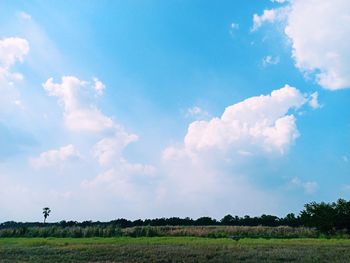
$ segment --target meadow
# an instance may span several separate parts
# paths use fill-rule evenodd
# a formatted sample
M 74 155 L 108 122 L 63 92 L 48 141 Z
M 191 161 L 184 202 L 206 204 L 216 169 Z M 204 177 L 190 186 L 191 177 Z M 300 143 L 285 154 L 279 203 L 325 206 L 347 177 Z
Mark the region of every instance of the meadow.
M 0 238 L 0 262 L 336 262 L 349 262 L 350 256 L 350 240 L 342 239 L 278 239 L 244 238 L 237 241 L 227 238 L 173 237 L 119 237 L 117 238 Z

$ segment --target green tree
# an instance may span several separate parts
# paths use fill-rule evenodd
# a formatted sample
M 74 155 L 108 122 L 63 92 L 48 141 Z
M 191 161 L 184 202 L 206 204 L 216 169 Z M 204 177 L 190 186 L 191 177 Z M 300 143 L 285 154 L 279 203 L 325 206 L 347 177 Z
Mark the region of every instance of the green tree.
M 300 218 L 304 225 L 308 226 L 315 227 L 319 230 L 324 233 L 331 234 L 335 228 L 336 212 L 336 203 L 331 204 L 323 202 L 320 203 L 312 202 L 305 205 L 303 210 L 300 214 Z
M 49 215 L 51 211 L 49 207 L 44 207 L 46 208 L 43 208 L 44 222 L 45 225 L 46 221 L 46 220 Z

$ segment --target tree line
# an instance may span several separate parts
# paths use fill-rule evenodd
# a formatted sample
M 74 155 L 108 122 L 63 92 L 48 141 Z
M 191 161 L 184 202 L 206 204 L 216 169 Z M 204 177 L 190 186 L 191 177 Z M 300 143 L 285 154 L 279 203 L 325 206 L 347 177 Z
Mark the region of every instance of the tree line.
M 320 202 L 321 203 L 313 202 L 304 205 L 304 209 L 297 215 L 290 213 L 285 216 L 280 218 L 273 215 L 262 215 L 258 217 L 251 217 L 248 215 L 241 217 L 228 214 L 220 220 L 209 217 L 202 217 L 194 219 L 188 217 L 182 218 L 176 217 L 166 218 L 144 219 L 130 220 L 122 218 L 113 220 L 108 222 L 92 221 L 85 221 L 81 222 L 73 221 L 64 221 L 52 223 L 26 222 L 19 222 L 9 221 L 0 224 L 0 229 L 14 229 L 36 227 L 57 227 L 61 228 L 76 227 L 84 228 L 91 227 L 100 227 L 104 228 L 111 227 L 126 228 L 148 226 L 263 226 L 274 227 L 279 226 L 302 227 L 302 226 L 315 228 L 322 233 L 331 234 L 340 231 L 344 231 L 350 234 L 350 201 L 340 199 L 335 202 L 330 203 Z

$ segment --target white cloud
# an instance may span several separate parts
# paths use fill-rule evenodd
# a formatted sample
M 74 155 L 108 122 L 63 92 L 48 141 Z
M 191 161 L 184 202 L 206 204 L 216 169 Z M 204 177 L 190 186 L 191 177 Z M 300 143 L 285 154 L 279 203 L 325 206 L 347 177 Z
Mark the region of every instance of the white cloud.
M 125 206 L 138 202 L 145 206 L 144 202 L 145 198 L 151 198 L 150 193 L 152 190 L 145 181 L 150 180 L 155 176 L 156 169 L 151 165 L 129 162 L 123 155 L 123 151 L 127 145 L 138 140 L 138 135 L 127 133 L 124 128 L 111 118 L 107 116 L 94 104 L 94 100 L 97 99 L 96 95 L 102 95 L 106 85 L 96 78 L 91 81 L 83 81 L 73 76 L 64 76 L 59 84 L 51 78 L 46 81 L 43 86 L 49 96 L 57 97 L 63 109 L 63 114 L 65 127 L 70 131 L 82 137 L 86 136 L 87 140 L 80 146 L 86 150 L 85 161 L 91 162 L 92 170 L 97 171 L 97 175 L 87 173 L 89 179 L 85 179 L 81 178 L 81 188 L 76 192 L 80 197 L 85 196 L 82 192 L 86 192 L 86 189 L 93 189 L 94 203 L 97 200 L 102 203 L 105 198 L 114 198 L 114 203 L 116 197 L 120 200 L 126 200 L 129 202 Z M 133 206 L 134 209 L 139 209 L 139 206 Z
M 297 109 L 307 102 L 307 98 L 294 88 L 287 85 L 278 90 L 274 90 L 270 95 L 263 95 L 250 98 L 226 108 L 222 116 L 214 118 L 209 121 L 195 121 L 190 124 L 184 140 L 186 150 L 194 152 L 214 148 L 222 150 L 228 150 L 252 152 L 252 151 L 275 152 L 283 154 L 299 135 L 296 125 L 296 120 L 293 114 L 289 114 L 290 110 Z
M 239 29 L 239 24 L 237 23 L 231 23 L 230 27 L 232 28 L 230 29 Z
M 94 87 L 98 95 L 102 95 L 105 88 L 105 85 L 97 78 L 93 78 L 94 83 Z
M 113 167 L 99 174 L 95 177 L 91 179 L 82 181 L 81 186 L 84 189 L 93 189 L 95 193 L 101 196 L 111 194 L 115 197 L 132 202 L 140 202 L 144 207 L 145 205 L 144 200 L 149 198 L 153 188 L 148 186 L 148 185 L 155 175 L 156 171 L 154 166 L 135 163 L 131 163 L 123 159 L 115 160 Z
M 32 16 L 31 18 L 31 15 L 23 11 L 19 12 L 18 11 L 17 15 L 20 19 L 27 20 L 31 20 Z
M 236 171 L 236 168 L 242 166 L 238 156 L 232 163 L 225 160 L 233 155 L 229 154 L 222 154 L 212 150 L 206 154 L 200 153 L 192 153 L 185 148 L 167 147 L 163 153 L 163 159 L 164 163 L 160 172 L 163 176 L 160 180 L 156 193 L 156 199 L 160 206 L 171 206 L 174 212 L 171 215 L 178 214 L 196 216 L 210 215 L 218 217 L 228 213 L 232 213 L 241 215 L 248 214 L 257 214 L 262 213 L 267 210 L 273 211 L 277 202 L 279 199 L 273 197 L 274 193 L 265 192 L 261 190 L 251 182 L 249 176 Z M 240 157 L 246 160 L 247 156 L 251 157 L 250 153 L 244 152 L 239 152 L 244 156 Z M 227 202 L 224 200 L 230 200 L 233 202 Z M 268 203 L 268 207 L 264 206 Z
M 130 163 L 124 159 L 122 159 L 117 161 L 115 167 L 100 174 L 92 180 L 86 180 L 81 183 L 85 186 L 95 186 L 99 184 L 107 184 L 117 186 L 121 179 L 124 181 L 129 181 L 131 177 L 136 176 L 149 176 L 153 177 L 155 173 L 155 168 L 150 165 L 145 165 L 136 163 Z
M 11 67 L 17 62 L 23 62 L 25 57 L 29 51 L 29 45 L 27 40 L 20 38 L 12 37 L 0 40 L 0 94 L 1 92 L 0 101 L 0 112 L 8 111 L 12 105 L 18 105 L 15 101 L 20 101 L 20 93 L 15 87 L 15 83 L 23 79 L 23 76 L 19 73 L 11 71 Z
M 309 106 L 310 104 L 311 108 L 316 109 L 320 108 L 322 105 L 321 106 L 318 100 L 318 92 L 315 92 L 310 95 Z
M 130 143 L 135 141 L 139 138 L 135 135 L 131 134 L 132 135 L 125 133 L 127 132 L 121 132 L 112 137 L 108 137 L 104 138 L 97 143 L 93 148 L 94 157 L 96 158 L 101 165 L 106 165 L 111 163 L 111 161 L 115 161 L 114 162 L 118 161 L 121 157 L 122 150 Z
M 94 133 L 99 133 L 108 130 L 113 130 L 118 128 L 112 119 L 102 114 L 100 110 L 92 106 L 92 107 L 65 112 L 65 124 L 67 128 L 73 131 L 78 132 L 82 131 Z
M 201 119 L 206 119 L 210 116 L 208 112 L 197 106 L 193 106 L 193 107 L 187 109 L 185 116 L 190 118 Z
M 69 130 L 77 133 L 84 132 L 95 134 L 100 137 L 99 141 L 92 147 L 92 151 L 93 157 L 97 160 L 99 164 L 105 166 L 122 158 L 122 152 L 127 145 L 138 140 L 138 135 L 127 133 L 122 126 L 117 123 L 111 118 L 103 114 L 91 101 L 92 96 L 91 92 L 100 94 L 105 87 L 103 83 L 96 78 L 93 79 L 93 83 L 80 80 L 73 76 L 65 76 L 60 83 L 54 83 L 52 78 L 48 79 L 43 85 L 49 96 L 54 96 L 58 98 L 64 109 L 64 121 L 65 125 Z
M 293 187 L 302 188 L 306 194 L 312 194 L 316 192 L 318 188 L 318 183 L 314 181 L 301 181 L 297 176 L 290 181 L 290 183 Z
M 347 0 L 336 0 L 332 1 L 322 0 L 317 0 L 305 1 L 297 0 L 292 2 L 291 7 L 292 7 L 288 17 L 288 24 L 285 30 L 286 34 L 292 40 L 293 56 L 296 62 L 296 66 L 302 71 L 307 72 L 316 72 L 316 81 L 323 87 L 333 90 L 350 87 L 350 51 L 347 44 L 350 40 L 350 27 L 344 25 L 350 24 L 350 2 Z
M 80 80 L 73 76 L 63 76 L 61 83 L 54 83 L 52 78 L 48 79 L 43 85 L 49 96 L 54 96 L 59 98 L 60 103 L 62 103 L 64 107 L 64 119 L 66 127 L 71 130 L 77 132 L 86 131 L 84 132 L 99 133 L 109 131 L 112 133 L 124 133 L 123 128 L 112 120 L 112 118 L 106 116 L 94 105 L 90 102 L 92 97 L 90 93 L 93 91 L 99 93 L 104 89 L 104 84 L 95 78 L 93 83 Z
M 295 0 L 289 2 L 288 7 L 265 10 L 261 16 L 255 14 L 253 17 L 253 31 L 258 29 L 263 23 L 270 22 L 279 22 L 286 23 L 285 29 L 285 33 L 290 40 L 292 45 L 292 56 L 298 69 L 307 75 L 314 75 L 316 80 L 319 85 L 327 89 L 334 90 L 346 88 L 350 88 L 350 50 L 347 45 L 350 40 L 350 27 L 345 25 L 350 24 L 350 2 L 347 0 L 336 0 L 332 1 L 324 0 L 311 0 L 307 1 L 301 0 Z
M 30 163 L 33 167 L 38 169 L 43 168 L 62 165 L 66 162 L 70 160 L 72 160 L 80 158 L 80 154 L 72 144 L 71 144 L 64 146 L 56 150 L 51 150 L 41 153 L 38 157 L 30 159 Z
M 264 23 L 273 23 L 278 21 L 282 21 L 284 20 L 286 16 L 286 12 L 288 12 L 288 8 L 284 7 L 279 7 L 281 8 L 272 9 L 268 9 L 264 10 L 262 15 L 254 14 L 253 17 L 253 25 L 251 29 L 251 31 L 255 31 L 259 29 Z
M 289 1 L 290 0 L 269 0 L 272 2 L 276 2 L 281 4 Z
M 280 58 L 278 56 L 274 57 L 270 55 L 266 56 L 265 56 L 262 61 L 262 65 L 265 67 L 269 65 L 276 65 L 280 62 Z
M 27 41 L 27 40 L 21 38 L 11 37 L 12 38 L 7 38 L 0 40 L 0 67 L 3 68 L 7 69 L 18 61 L 23 63 L 24 58 L 27 54 L 29 51 L 29 45 Z
M 240 26 L 238 25 L 240 24 L 236 23 L 232 22 L 230 25 L 230 26 L 229 32 L 232 38 L 233 36 L 234 38 L 236 31 L 238 31 Z
M 160 173 L 165 175 L 159 182 L 156 193 L 158 202 L 176 208 L 181 207 L 181 211 L 196 215 L 213 214 L 213 211 L 223 214 L 228 212 L 238 214 L 244 214 L 249 213 L 253 214 L 264 213 L 259 208 L 259 204 L 269 204 L 268 211 L 273 211 L 281 198 L 276 198 L 276 193 L 266 193 L 254 184 L 255 179 L 248 171 L 245 175 L 246 167 L 254 167 L 260 158 L 265 158 L 271 154 L 284 154 L 299 135 L 292 112 L 297 110 L 308 102 L 308 97 L 303 95 L 295 88 L 286 85 L 282 88 L 274 91 L 269 95 L 263 95 L 250 98 L 226 108 L 221 117 L 217 117 L 207 121 L 195 121 L 190 124 L 182 145 L 167 147 L 163 152 L 163 165 Z M 313 184 L 307 182 L 304 187 L 311 193 Z M 235 200 L 228 203 L 222 200 Z M 224 202 L 224 206 L 219 205 Z

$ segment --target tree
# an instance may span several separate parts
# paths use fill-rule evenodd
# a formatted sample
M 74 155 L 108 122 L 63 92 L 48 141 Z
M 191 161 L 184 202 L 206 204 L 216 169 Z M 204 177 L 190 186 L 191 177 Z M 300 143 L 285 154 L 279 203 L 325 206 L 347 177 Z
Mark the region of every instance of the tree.
M 334 203 L 331 204 L 323 202 L 320 203 L 312 202 L 304 205 L 304 210 L 300 212 L 300 217 L 303 224 L 310 227 L 315 227 L 322 232 L 327 234 L 331 234 L 335 228 L 336 220 L 336 204 Z
M 224 216 L 220 221 L 222 225 L 233 225 L 235 219 L 232 215 L 228 214 L 229 215 Z
M 44 207 L 46 208 L 43 208 L 44 222 L 45 225 L 46 221 L 46 220 L 49 215 L 51 211 L 49 207 Z

